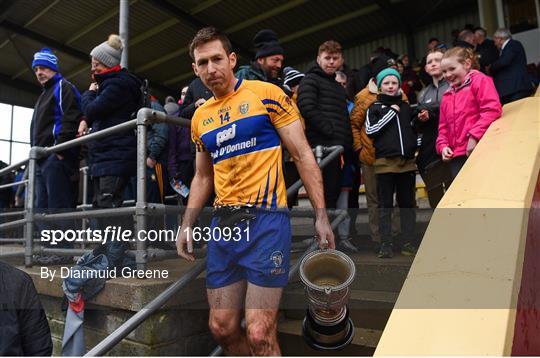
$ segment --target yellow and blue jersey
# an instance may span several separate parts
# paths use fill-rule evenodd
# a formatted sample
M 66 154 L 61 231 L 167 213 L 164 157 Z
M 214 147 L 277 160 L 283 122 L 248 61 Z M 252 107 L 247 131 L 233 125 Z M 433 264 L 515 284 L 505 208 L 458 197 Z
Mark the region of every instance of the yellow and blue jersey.
M 216 195 L 215 205 L 251 205 L 263 208 L 283 208 L 287 206 L 285 183 L 283 179 L 281 141 L 276 129 L 290 124 L 300 117 L 291 100 L 280 88 L 272 84 L 260 81 L 238 80 L 233 92 L 222 98 L 212 98 L 197 109 L 192 120 L 192 138 L 196 145 L 198 151 L 208 151 L 212 157 L 214 174 L 214 187 Z

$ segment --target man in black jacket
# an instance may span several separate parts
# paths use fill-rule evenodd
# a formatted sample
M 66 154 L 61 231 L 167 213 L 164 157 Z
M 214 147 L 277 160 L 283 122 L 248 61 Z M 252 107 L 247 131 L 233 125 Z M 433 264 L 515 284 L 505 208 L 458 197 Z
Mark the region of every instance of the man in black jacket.
M 485 73 L 487 72 L 486 68 L 498 59 L 498 50 L 495 45 L 493 40 L 487 38 L 487 33 L 485 29 L 481 27 L 477 27 L 474 32 L 475 41 L 477 45 L 476 46 L 476 52 L 479 58 L 480 70 Z
M 489 72 L 493 77 L 495 86 L 500 96 L 501 104 L 509 103 L 526 97 L 530 95 L 533 89 L 527 73 L 527 64 L 525 51 L 522 44 L 518 41 L 512 39 L 510 31 L 506 29 L 498 29 L 494 34 L 493 38 L 496 46 L 500 52 L 500 56 L 489 68 Z
M 58 59 L 50 49 L 44 48 L 34 55 L 32 66 L 38 81 L 42 87 L 42 92 L 36 103 L 31 124 L 30 135 L 31 146 L 49 147 L 66 142 L 75 138 L 79 121 L 82 116 L 80 105 L 80 95 L 77 89 L 59 73 L 58 64 Z M 37 164 L 36 183 L 36 209 L 62 209 L 73 208 L 75 203 L 75 186 L 71 179 L 76 174 L 78 150 L 70 149 L 39 159 Z
M 78 124 L 82 116 L 79 91 L 59 73 L 58 59 L 50 49 L 44 48 L 34 55 L 32 66 L 38 81 L 42 87 L 42 92 L 35 105 L 30 131 L 30 146 L 51 147 L 71 140 L 76 137 Z M 78 187 L 77 183 L 78 167 L 78 147 L 51 154 L 37 161 L 35 181 L 35 188 L 36 196 L 35 205 L 36 209 L 46 209 L 50 212 L 64 211 L 75 208 Z M 68 258 L 63 258 L 56 256 L 41 256 L 35 259 L 41 264 L 49 264 L 60 263 L 72 260 Z M 70 228 L 70 223 L 64 221 L 55 223 L 57 229 L 66 230 Z M 57 246 L 64 248 L 72 248 L 72 243 L 62 242 Z
M 32 280 L 29 275 L 5 263 L 0 261 L 0 356 L 51 356 L 53 348 L 49 325 Z
M 306 74 L 300 85 L 298 92 L 298 106 L 305 121 L 306 127 L 306 136 L 310 145 L 314 147 L 318 145 L 326 146 L 341 145 L 348 149 L 352 147 L 352 134 L 347 105 L 347 96 L 345 90 L 335 79 L 335 73 L 343 64 L 341 45 L 334 41 L 326 41 L 319 47 L 317 62 Z M 326 204 L 328 208 L 335 208 L 341 188 L 342 175 L 341 158 L 337 157 L 322 170 Z

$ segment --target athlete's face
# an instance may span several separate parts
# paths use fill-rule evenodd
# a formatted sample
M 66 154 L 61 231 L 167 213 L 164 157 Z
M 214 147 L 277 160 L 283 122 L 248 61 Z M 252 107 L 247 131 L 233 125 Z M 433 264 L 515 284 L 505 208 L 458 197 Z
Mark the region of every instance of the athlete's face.
M 235 79 L 233 70 L 236 64 L 236 54 L 232 51 L 228 56 L 220 40 L 214 40 L 201 45 L 194 49 L 194 55 L 195 61 L 192 65 L 195 73 L 201 80 L 213 93 L 217 97 L 221 97 L 233 91 L 235 82 Z

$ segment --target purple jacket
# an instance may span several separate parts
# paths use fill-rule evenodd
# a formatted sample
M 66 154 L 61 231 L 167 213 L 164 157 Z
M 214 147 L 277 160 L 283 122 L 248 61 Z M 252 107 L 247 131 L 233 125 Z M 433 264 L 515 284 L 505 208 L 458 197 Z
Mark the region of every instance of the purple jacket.
M 169 124 L 169 137 L 168 160 L 168 169 L 170 177 L 178 177 L 179 162 L 184 161 L 193 161 L 193 156 L 191 140 L 191 133 L 190 128 L 179 127 L 175 125 Z

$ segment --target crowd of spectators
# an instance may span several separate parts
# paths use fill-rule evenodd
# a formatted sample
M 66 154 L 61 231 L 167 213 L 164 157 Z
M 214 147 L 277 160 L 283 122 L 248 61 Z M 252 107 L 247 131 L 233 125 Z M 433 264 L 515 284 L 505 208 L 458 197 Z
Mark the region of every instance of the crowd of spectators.
M 254 56 L 252 62 L 237 69 L 236 78 L 269 82 L 280 87 L 291 99 L 300 114 L 308 141 L 312 147 L 342 145 L 345 149 L 343 155 L 332 161 L 322 170 L 327 208 L 359 208 L 358 187 L 363 183 L 367 202 L 371 240 L 380 246 L 379 257 L 392 257 L 392 236 L 399 231 L 403 239 L 400 245 L 404 254 L 414 254 L 414 219 L 416 172 L 420 174 L 426 185 L 430 206 L 436 206 L 491 122 L 501 115 L 500 105 L 529 96 L 538 82 L 528 69 L 523 46 L 505 29 L 498 29 L 490 40 L 485 29 L 468 25 L 456 32 L 454 42 L 446 44 L 433 37 L 429 39 L 425 56 L 418 60 L 383 47 L 373 50 L 366 64 L 355 70 L 346 65 L 340 43 L 333 40 L 323 42 L 319 47 L 316 58 L 304 73 L 292 67 L 284 67 L 287 62 L 286 54 L 275 31 L 267 29 L 257 32 L 253 39 Z M 50 49 L 43 49 L 35 54 L 32 66 L 43 91 L 36 104 L 32 121 L 31 140 L 33 145 L 50 146 L 126 122 L 143 106 L 188 119 L 213 95 L 198 77 L 180 90 L 180 98 L 166 97 L 163 105 L 149 93 L 144 81 L 120 66 L 123 47 L 119 36 L 111 35 L 107 40 L 93 48 L 90 54 L 92 83 L 82 95 L 61 74 L 58 59 Z M 125 199 L 135 199 L 136 138 L 132 130 L 93 141 L 86 149 L 61 152 L 39 160 L 37 169 L 36 208 L 60 210 L 74 208 L 77 202 L 78 161 L 83 157 L 89 166 L 93 207 L 112 208 L 122 206 Z M 182 186 L 189 188 L 194 172 L 195 149 L 188 128 L 158 123 L 149 126 L 147 152 L 147 201 L 164 203 L 166 197 Z M 358 251 L 351 239 L 355 234 L 355 214 L 339 230 L 338 248 L 351 252 Z M 284 152 L 284 174 L 287 187 L 299 179 L 293 160 Z M 14 194 L 4 189 L 1 202 L 2 207 L 13 206 Z M 188 191 L 177 191 L 180 202 L 187 204 Z M 392 215 L 395 194 L 400 208 L 399 215 Z M 297 196 L 288 200 L 289 209 L 297 204 Z M 451 130 L 457 122 L 463 130 L 460 134 Z

